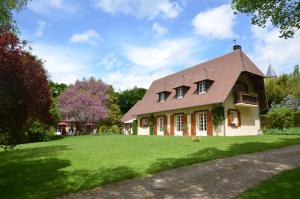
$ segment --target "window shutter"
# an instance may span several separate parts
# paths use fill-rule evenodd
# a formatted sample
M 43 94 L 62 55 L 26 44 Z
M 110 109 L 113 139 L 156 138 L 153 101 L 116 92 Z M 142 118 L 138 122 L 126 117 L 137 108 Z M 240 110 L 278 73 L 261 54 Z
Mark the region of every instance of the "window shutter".
M 237 110 L 238 121 L 238 125 L 240 128 L 241 124 L 241 115 L 239 110 Z
M 143 118 L 142 118 L 138 121 L 140 121 L 139 124 L 140 122 L 140 127 L 144 126 L 143 125 Z
M 232 122 L 231 124 L 232 120 L 231 116 L 231 112 L 230 108 L 227 112 L 227 116 L 228 126 L 232 126 Z
M 196 135 L 196 112 L 193 112 L 191 115 L 191 135 L 194 136 Z
M 213 135 L 213 130 L 212 119 L 212 115 L 211 111 L 207 111 L 207 134 L 211 136 Z
M 171 135 L 174 135 L 174 114 L 172 114 L 170 118 L 170 131 Z
M 183 135 L 186 136 L 188 135 L 187 120 L 187 114 L 183 113 L 182 116 L 183 130 Z
M 157 123 L 158 117 L 154 117 L 154 135 L 157 135 Z
M 168 135 L 168 131 L 167 126 L 168 128 L 168 123 L 167 118 L 168 120 L 167 116 L 164 116 L 164 135 Z

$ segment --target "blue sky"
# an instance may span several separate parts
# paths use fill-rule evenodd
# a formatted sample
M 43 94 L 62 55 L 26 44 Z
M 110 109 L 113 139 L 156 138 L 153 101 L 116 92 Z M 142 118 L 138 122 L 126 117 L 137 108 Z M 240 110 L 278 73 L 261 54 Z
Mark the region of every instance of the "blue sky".
M 45 61 L 45 67 L 49 73 L 52 80 L 57 82 L 72 83 L 77 79 L 94 76 L 122 90 L 136 86 L 147 88 L 153 80 L 232 51 L 233 40 L 236 39 L 244 51 L 257 65 L 265 73 L 270 62 L 278 73 L 291 72 L 294 65 L 300 62 L 300 33 L 295 34 L 295 38 L 286 40 L 278 38 L 278 31 L 269 25 L 264 30 L 250 24 L 250 17 L 242 14 L 234 15 L 230 7 L 230 1 L 226 0 L 127 0 L 33 0 L 21 12 L 14 14 L 21 33 L 21 38 L 29 40 L 34 54 Z

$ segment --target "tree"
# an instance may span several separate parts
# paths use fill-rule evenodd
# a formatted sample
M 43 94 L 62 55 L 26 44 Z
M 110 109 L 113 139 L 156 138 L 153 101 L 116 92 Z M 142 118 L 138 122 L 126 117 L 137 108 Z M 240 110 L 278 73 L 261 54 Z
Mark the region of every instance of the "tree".
M 19 11 L 27 4 L 28 0 L 1 0 L 0 3 L 0 27 L 1 29 L 10 30 L 16 30 L 16 24 L 14 20 L 13 19 L 13 11 Z
M 118 102 L 119 101 L 117 93 L 114 90 L 112 86 L 110 86 L 107 93 L 108 94 L 107 105 L 109 111 L 108 114 L 107 122 L 106 123 L 110 125 L 118 125 L 120 123 L 121 115 L 122 115 Z
M 119 99 L 119 104 L 122 114 L 124 114 L 128 112 L 138 101 L 142 99 L 145 94 L 147 90 L 143 88 L 134 87 L 133 89 L 128 89 L 119 93 L 118 95 Z
M 252 24 L 257 25 L 261 27 L 265 27 L 267 22 L 270 21 L 274 27 L 279 28 L 281 35 L 280 37 L 287 38 L 291 38 L 299 30 L 300 26 L 300 4 L 299 0 L 232 0 L 232 6 L 235 11 L 253 15 L 252 16 Z
M 58 98 L 57 103 L 58 109 L 61 114 L 64 118 L 74 118 L 76 122 L 80 125 L 79 127 L 83 130 L 85 130 L 84 125 L 86 123 L 96 123 L 107 118 L 108 116 L 107 101 L 108 97 L 107 93 L 109 86 L 100 80 L 97 80 L 93 77 L 89 79 L 78 80 L 75 84 L 68 87 Z
M 53 119 L 53 125 L 55 125 L 61 120 L 61 116 L 57 108 L 57 98 L 67 87 L 67 85 L 62 83 L 57 83 L 50 81 L 48 82 L 51 93 L 51 102 L 50 113 Z
M 49 109 L 51 102 L 46 72 L 43 67 L 43 63 L 42 61 L 25 50 L 26 42 L 21 42 L 16 35 L 10 32 L 2 32 L 0 34 L 0 111 L 0 145 L 8 146 L 12 146 L 23 142 L 25 134 L 24 129 L 27 124 L 34 120 L 39 120 L 48 123 L 51 119 L 49 114 Z

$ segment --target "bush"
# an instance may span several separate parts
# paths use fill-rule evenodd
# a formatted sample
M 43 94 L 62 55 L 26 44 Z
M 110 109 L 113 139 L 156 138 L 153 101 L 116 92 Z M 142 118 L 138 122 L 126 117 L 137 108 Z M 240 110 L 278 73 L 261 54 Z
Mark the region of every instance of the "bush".
M 268 129 L 264 131 L 264 134 L 267 135 L 300 135 L 300 128 L 289 128 L 287 129 Z
M 108 127 L 104 125 L 99 127 L 99 132 L 100 134 L 104 134 L 107 133 L 108 129 Z
M 114 125 L 109 129 L 109 133 L 110 132 L 114 134 L 120 134 L 120 130 L 118 126 L 119 125 Z
M 25 136 L 26 134 L 26 142 L 37 142 L 48 141 L 54 138 L 55 136 L 55 129 L 52 127 L 47 127 L 47 126 L 43 124 L 38 121 L 34 121 L 31 125 L 27 130 Z
M 150 117 L 150 121 L 149 125 L 150 135 L 154 135 L 154 115 L 151 115 Z
M 294 111 L 291 109 L 283 107 L 279 108 L 275 108 L 271 110 L 267 113 L 267 117 L 269 121 L 270 125 L 270 128 L 274 128 L 281 129 L 292 127 L 294 126 Z
M 193 142 L 200 142 L 200 138 L 198 137 L 194 137 L 192 138 Z
M 132 127 L 133 135 L 137 135 L 138 127 L 137 120 L 134 120 L 132 124 Z

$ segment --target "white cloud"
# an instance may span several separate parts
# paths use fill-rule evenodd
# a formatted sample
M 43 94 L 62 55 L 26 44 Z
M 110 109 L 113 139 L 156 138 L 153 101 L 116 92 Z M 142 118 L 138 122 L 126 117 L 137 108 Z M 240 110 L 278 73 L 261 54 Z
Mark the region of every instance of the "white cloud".
M 93 75 L 91 71 L 90 62 L 90 57 L 89 53 L 79 50 L 63 46 L 44 43 L 32 43 L 31 46 L 33 50 L 33 54 L 37 55 L 37 56 L 45 61 L 44 65 L 46 69 L 50 74 L 50 77 L 53 81 L 67 83 L 67 84 L 76 82 L 74 81 L 83 77 L 89 77 Z M 76 57 L 76 59 L 73 58 Z
M 169 0 L 150 0 L 152 1 L 146 0 L 92 0 L 94 6 L 98 8 L 107 13 L 113 14 L 114 15 L 120 13 L 128 15 L 132 15 L 137 17 L 140 18 L 144 18 L 153 19 L 158 16 L 160 16 L 164 18 L 175 18 L 179 15 L 182 10 L 182 9 L 178 3 L 174 1 L 172 2 Z
M 36 23 L 38 23 L 38 27 L 36 32 L 36 36 L 39 37 L 43 36 L 44 30 L 47 24 L 45 21 L 40 20 Z
M 64 0 L 32 0 L 34 1 L 29 1 L 28 6 L 29 9 L 36 13 L 43 15 L 54 16 L 58 16 L 56 12 L 59 11 L 61 12 L 59 13 L 75 13 L 77 9 L 77 8 L 74 3 Z
M 300 32 L 297 32 L 293 38 L 287 39 L 279 38 L 280 33 L 277 29 L 271 28 L 269 25 L 265 28 L 260 28 L 256 26 L 252 26 L 252 30 L 254 42 L 254 51 L 251 56 L 258 66 L 262 68 L 265 73 L 270 62 L 278 73 L 287 73 L 292 71 L 293 66 L 300 63 L 300 44 L 299 46 L 300 40 Z
M 103 65 L 105 68 L 105 69 L 109 70 L 113 68 L 117 67 L 121 65 L 121 63 L 118 58 L 116 54 L 117 53 L 110 53 L 103 57 L 99 63 L 99 65 Z
M 196 43 L 193 39 L 189 38 L 180 39 L 166 40 L 162 41 L 156 45 L 147 47 L 143 46 L 126 45 L 124 52 L 125 56 L 129 61 L 135 65 L 142 66 L 146 68 L 149 71 L 155 70 L 168 67 L 172 67 L 180 65 L 189 64 L 194 63 L 192 57 L 193 51 Z
M 71 36 L 70 41 L 73 43 L 84 43 L 95 44 L 100 40 L 100 36 L 97 32 L 92 29 L 90 29 L 88 30 L 83 33 L 77 33 Z
M 234 25 L 236 16 L 233 12 L 230 5 L 226 4 L 203 12 L 198 13 L 194 18 L 192 22 L 192 24 L 197 34 L 207 37 L 211 37 L 213 38 L 220 39 L 233 38 L 235 35 L 232 29 Z
M 156 37 L 161 37 L 168 33 L 168 29 L 156 22 L 154 22 L 152 28 L 153 32 L 154 32 Z

